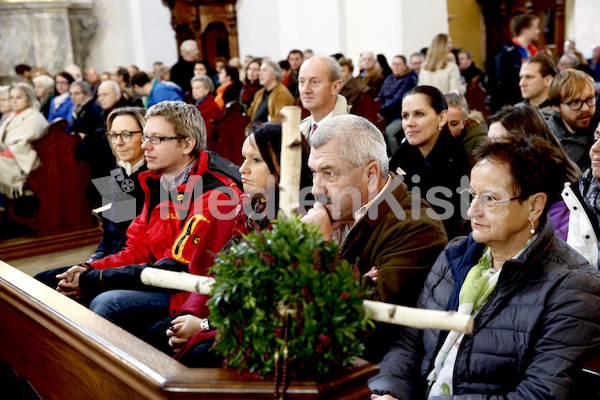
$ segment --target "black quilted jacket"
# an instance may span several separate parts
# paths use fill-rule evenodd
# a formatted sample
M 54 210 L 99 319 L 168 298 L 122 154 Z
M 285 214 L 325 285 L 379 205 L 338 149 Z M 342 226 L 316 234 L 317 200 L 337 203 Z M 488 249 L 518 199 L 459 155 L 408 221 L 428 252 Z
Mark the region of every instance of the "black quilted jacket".
M 549 219 L 543 227 L 538 238 L 519 260 L 508 261 L 504 264 L 496 288 L 476 318 L 474 332 L 465 336 L 461 343 L 454 369 L 453 391 L 455 399 L 564 399 L 573 398 L 582 361 L 600 349 L 600 275 L 582 256 L 556 237 Z M 380 365 L 381 372 L 369 381 L 369 385 L 376 394 L 390 394 L 400 399 L 424 398 L 426 390 L 425 378 L 431 369 L 436 355 L 447 333 L 433 330 L 420 331 L 410 328 L 399 328 L 397 341 L 390 349 Z M 418 304 L 420 308 L 443 310 L 456 310 L 458 305 L 458 293 L 468 271 L 480 258 L 484 247 L 470 238 L 456 238 L 449 244 L 437 260 L 428 276 Z

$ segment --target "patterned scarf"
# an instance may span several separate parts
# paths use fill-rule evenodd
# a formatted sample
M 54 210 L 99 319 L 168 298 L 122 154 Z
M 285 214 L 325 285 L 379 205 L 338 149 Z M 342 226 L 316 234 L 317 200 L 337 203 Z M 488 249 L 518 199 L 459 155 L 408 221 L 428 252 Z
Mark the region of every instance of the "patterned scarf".
M 257 219 L 253 216 L 257 214 L 264 213 L 267 203 L 264 199 L 258 196 L 251 197 L 248 193 L 241 196 L 241 202 L 236 209 L 236 217 L 232 234 L 232 239 L 234 243 L 240 243 L 242 236 L 251 232 L 259 232 L 266 229 L 271 230 L 271 221 L 265 216 L 261 219 Z M 252 209 L 254 214 L 249 216 L 243 211 L 249 207 Z
M 500 271 L 496 271 L 493 267 L 491 249 L 486 245 L 482 256 L 476 265 L 471 268 L 461 288 L 459 299 L 458 313 L 476 316 L 486 303 L 496 286 L 500 275 Z M 453 379 L 453 373 L 457 355 L 464 333 L 450 331 L 435 359 L 434 368 L 427 377 L 430 389 L 429 397 L 445 395 L 452 395 Z M 538 236 L 534 235 L 512 259 L 519 258 Z

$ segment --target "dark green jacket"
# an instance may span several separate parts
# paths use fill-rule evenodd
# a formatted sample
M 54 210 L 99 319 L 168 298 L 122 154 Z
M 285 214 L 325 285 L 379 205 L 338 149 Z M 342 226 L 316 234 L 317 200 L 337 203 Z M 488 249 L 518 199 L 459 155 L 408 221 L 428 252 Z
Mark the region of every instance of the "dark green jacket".
M 465 152 L 469 155 L 486 140 L 488 130 L 487 125 L 483 124 L 479 124 L 473 120 L 468 120 L 465 126 L 465 133 L 461 137 L 461 146 Z

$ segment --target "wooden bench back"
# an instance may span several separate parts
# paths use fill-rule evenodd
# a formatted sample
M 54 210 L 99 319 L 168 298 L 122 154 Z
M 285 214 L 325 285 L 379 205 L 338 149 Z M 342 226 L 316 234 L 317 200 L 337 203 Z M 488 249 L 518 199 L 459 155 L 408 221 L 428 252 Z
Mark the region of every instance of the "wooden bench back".
M 231 102 L 226 105 L 224 115 L 220 118 L 213 121 L 213 130 L 214 134 L 213 139 L 214 140 L 213 151 L 237 165 L 240 166 L 242 162 L 241 149 L 245 136 L 245 130 L 250 121 L 249 117 L 245 113 L 242 104 L 238 102 Z
M 230 369 L 188 368 L 84 307 L 5 263 L 0 261 L 0 313 L 3 317 L 3 325 L 0 331 L 0 363 L 10 367 L 15 371 L 22 385 L 32 387 L 43 399 L 93 399 L 97 400 L 134 399 L 274 399 L 274 379 L 256 379 L 249 373 Z M 287 399 L 364 399 L 370 394 L 365 381 L 377 372 L 377 367 L 362 360 L 357 360 L 355 367 L 329 381 L 299 380 L 288 383 Z
M 42 137 L 32 142 L 32 146 L 37 152 L 41 162 L 40 166 L 29 174 L 26 186 L 34 192 L 38 199 L 39 209 L 32 218 L 24 218 L 12 215 L 17 221 L 26 225 L 33 229 L 39 237 L 68 232 L 92 227 L 92 219 L 88 202 L 85 196 L 85 190 L 90 174 L 89 164 L 75 160 L 74 149 L 80 141 L 79 136 L 71 135 L 65 131 L 68 126 L 67 121 L 61 118 L 54 121 L 47 127 Z
M 374 99 L 374 95 L 372 90 L 366 87 L 361 93 L 358 99 L 352 106 L 350 113 L 356 115 L 364 117 L 375 125 L 383 132 L 385 129 L 385 123 L 378 123 L 377 115 L 378 111 L 381 106 L 381 102 Z
M 470 109 L 480 111 L 486 118 L 490 116 L 490 109 L 486 106 L 485 101 L 487 93 L 485 91 L 481 86 L 481 77 L 476 75 L 467 85 L 467 89 L 465 95 L 467 101 Z

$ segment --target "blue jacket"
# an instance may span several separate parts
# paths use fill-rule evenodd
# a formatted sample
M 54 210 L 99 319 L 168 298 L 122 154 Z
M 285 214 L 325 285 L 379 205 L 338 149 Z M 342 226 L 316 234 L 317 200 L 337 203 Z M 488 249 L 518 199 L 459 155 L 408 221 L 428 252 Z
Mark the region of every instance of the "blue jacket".
M 464 336 L 458 351 L 453 374 L 453 399 L 481 400 L 486 399 L 565 399 L 573 397 L 573 391 L 581 386 L 578 373 L 583 362 L 600 348 L 600 275 L 583 257 L 555 235 L 552 225 L 548 219 L 541 229 L 538 238 L 519 259 L 507 261 L 502 268 L 497 285 L 487 302 L 476 317 L 473 334 Z M 400 399 L 422 398 L 425 393 L 426 379 L 441 345 L 448 333 L 429 329 L 421 331 L 411 328 L 398 328 L 398 338 L 379 365 L 380 373 L 369 381 L 369 387 L 377 394 L 389 393 Z M 456 239 L 449 244 L 433 266 L 418 301 L 418 308 L 442 310 L 457 310 L 458 294 L 468 272 L 481 256 L 483 245 L 476 242 L 471 237 Z
M 166 100 L 177 101 L 185 101 L 185 94 L 182 89 L 177 87 L 173 85 L 168 85 L 164 83 L 159 81 L 155 81 L 152 89 L 150 94 L 148 98 L 148 108 L 158 103 Z
M 56 96 L 50 100 L 50 107 L 49 114 L 47 120 L 50 124 L 55 118 L 63 118 L 67 120 L 69 124 L 68 131 L 71 127 L 73 122 L 73 115 L 72 111 L 74 106 L 69 95 L 66 99 L 55 112 L 54 103 Z
M 391 121 L 400 117 L 401 107 L 401 102 L 403 97 L 406 92 L 416 86 L 418 82 L 418 76 L 412 69 L 409 73 L 401 77 L 396 77 L 392 74 L 386 77 L 382 87 L 378 95 L 378 99 L 382 102 L 382 104 L 378 112 L 386 118 L 386 123 L 390 123 Z

